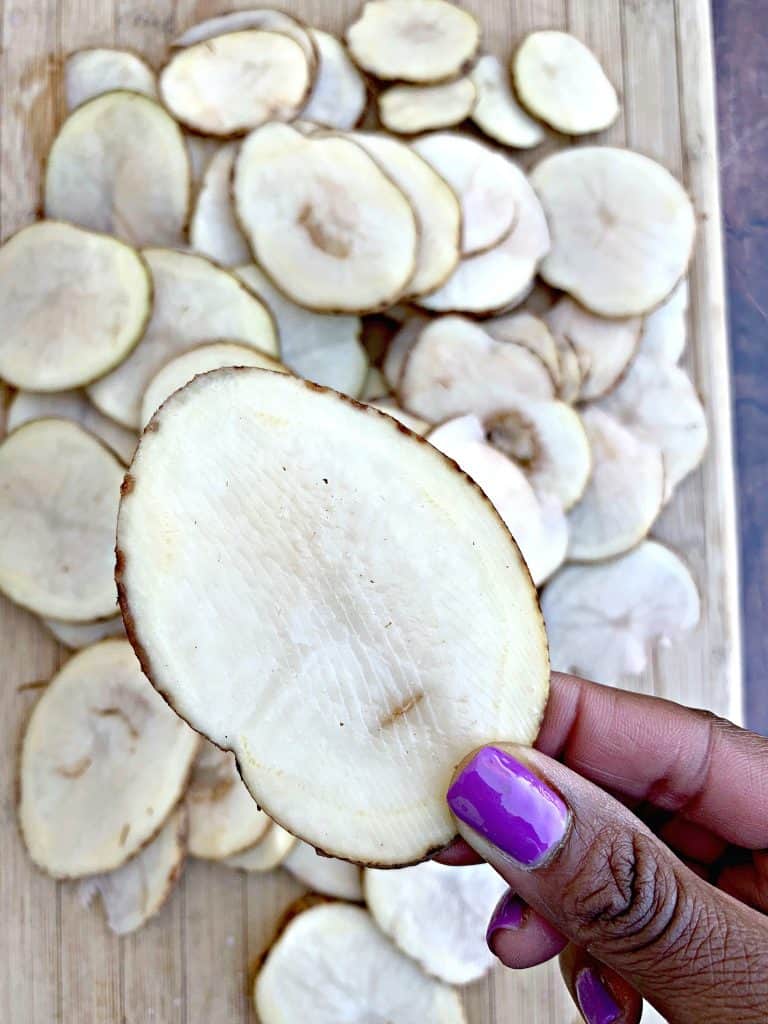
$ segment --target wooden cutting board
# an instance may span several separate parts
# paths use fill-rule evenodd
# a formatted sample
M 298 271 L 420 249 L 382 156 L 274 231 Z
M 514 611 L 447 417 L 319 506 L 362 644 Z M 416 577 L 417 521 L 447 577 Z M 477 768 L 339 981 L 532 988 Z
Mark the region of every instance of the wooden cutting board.
M 641 689 L 739 719 L 742 710 L 729 368 L 725 322 L 709 0 L 465 0 L 482 21 L 486 47 L 506 58 L 526 31 L 544 27 L 569 28 L 594 50 L 623 96 L 623 115 L 598 141 L 631 146 L 659 160 L 685 183 L 695 202 L 700 228 L 691 276 L 690 343 L 685 360 L 707 408 L 712 443 L 703 468 L 684 484 L 654 532 L 682 553 L 698 581 L 703 597 L 703 620 L 694 635 L 656 654 Z M 106 930 L 99 913 L 81 908 L 73 885 L 58 885 L 31 868 L 17 835 L 14 808 L 15 749 L 20 726 L 37 692 L 20 686 L 49 676 L 65 655 L 30 615 L 0 600 L 0 1021 L 21 1024 L 235 1024 L 254 1021 L 249 992 L 253 965 L 265 947 L 280 913 L 303 890 L 283 874 L 249 878 L 201 862 L 190 864 L 182 884 L 158 919 L 138 934 L 120 941 Z M 0 229 L 3 239 L 33 218 L 39 208 L 41 165 L 63 113 L 61 57 L 74 49 L 99 44 L 133 48 L 159 64 L 173 35 L 193 22 L 235 6 L 253 6 L 243 0 L 21 0 L 0 0 L 1 61 L 0 72 Z M 569 1024 L 577 1018 L 553 967 L 518 974 L 502 970 L 466 991 L 470 1024 Z M 320 27 L 339 32 L 353 17 L 359 0 L 281 0 L 282 5 Z

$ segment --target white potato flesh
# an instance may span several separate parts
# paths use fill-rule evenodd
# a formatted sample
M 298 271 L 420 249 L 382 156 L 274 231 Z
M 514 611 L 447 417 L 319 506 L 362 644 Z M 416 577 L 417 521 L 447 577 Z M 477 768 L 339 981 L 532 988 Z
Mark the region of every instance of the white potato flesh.
M 32 860 L 43 870 L 57 878 L 78 877 L 118 869 L 154 837 L 180 799 L 198 746 L 198 737 L 172 710 L 148 682 L 128 641 L 111 639 L 76 653 L 52 679 L 34 709 L 23 737 L 21 753 L 19 818 L 23 837 Z
M 130 462 L 138 440 L 136 433 L 121 426 L 101 413 L 90 401 L 83 391 L 64 391 L 52 393 L 43 393 L 27 391 L 17 391 L 8 406 L 6 429 L 8 433 L 31 420 L 53 418 L 70 420 L 79 424 L 106 444 L 126 466 Z
M 47 160 L 45 183 L 45 213 L 47 217 L 69 221 L 84 227 L 114 235 L 136 246 L 155 245 L 177 245 L 182 243 L 190 205 L 190 173 L 189 158 L 181 130 L 171 116 L 154 100 L 136 93 L 116 91 L 96 97 L 81 106 L 67 118 L 54 141 Z
M 184 138 L 189 158 L 192 189 L 192 194 L 196 195 L 202 184 L 203 177 L 208 166 L 217 152 L 225 143 L 219 139 L 205 137 L 188 132 L 184 132 Z
M 453 81 L 430 86 L 404 85 L 395 85 L 381 92 L 378 97 L 379 119 L 385 128 L 399 134 L 414 134 L 424 131 L 455 126 L 469 117 L 474 108 L 476 100 L 476 88 L 470 77 L 463 77 Z
M 250 249 L 235 217 L 231 197 L 231 188 L 233 167 L 239 148 L 237 143 L 230 143 L 223 146 L 211 159 L 203 175 L 190 223 L 190 243 L 196 251 L 226 267 L 235 267 L 249 262 L 251 258 Z
M 284 35 L 293 40 L 301 49 L 313 73 L 318 59 L 318 54 L 313 32 L 298 19 L 281 10 L 269 8 L 234 11 L 207 19 L 192 26 L 174 40 L 170 46 L 174 49 L 185 48 L 227 34 L 249 30 L 259 29 Z
M 578 398 L 583 401 L 594 400 L 604 395 L 616 385 L 626 370 L 638 348 L 643 319 L 637 317 L 608 319 L 590 312 L 567 296 L 557 302 L 546 315 L 546 321 L 553 334 L 567 339 L 575 350 L 581 370 L 581 381 Z
M 136 931 L 159 912 L 171 894 L 181 874 L 185 860 L 187 823 L 184 808 L 180 807 L 172 813 L 156 837 L 128 862 L 114 871 L 85 878 L 80 884 L 79 893 L 82 904 L 89 907 L 96 895 L 100 897 L 109 928 L 118 935 L 125 935 Z
M 470 74 L 475 85 L 477 96 L 471 119 L 484 134 L 505 146 L 524 149 L 535 147 L 544 140 L 545 134 L 542 126 L 521 107 L 511 87 L 509 73 L 497 56 L 487 54 L 479 58 Z
M 259 30 L 245 30 L 215 37 L 177 51 L 160 73 L 159 86 L 162 100 L 176 119 L 190 129 L 214 136 L 228 136 L 242 134 L 268 121 L 288 120 L 297 115 L 305 102 L 312 83 L 313 71 L 301 46 L 293 39 L 283 33 Z
M 428 318 L 415 312 L 404 320 L 400 329 L 391 340 L 382 365 L 382 369 L 393 392 L 398 389 L 406 359 L 411 348 L 426 325 L 430 322 Z
M 546 646 L 533 589 L 517 548 L 484 495 L 433 448 L 382 414 L 290 376 L 245 369 L 221 370 L 201 377 L 170 398 L 156 419 L 157 431 L 145 433 L 133 462 L 118 524 L 119 591 L 134 639 L 145 654 L 145 669 L 181 714 L 214 742 L 235 752 L 245 783 L 261 807 L 291 833 L 334 857 L 375 865 L 400 865 L 423 859 L 456 835 L 443 795 L 454 764 L 468 751 L 500 735 L 531 743 L 538 727 L 548 684 Z
M 690 260 L 695 232 L 695 218 L 692 203 L 680 183 L 660 164 L 636 152 L 608 147 L 588 147 L 565 149 L 541 161 L 531 172 L 531 181 L 545 209 L 552 237 L 552 247 L 541 268 L 542 277 L 551 285 L 564 290 L 593 312 L 609 318 L 643 315 L 663 301 L 684 274 Z
M 603 130 L 615 121 L 619 113 L 619 104 L 616 91 L 593 53 L 577 38 L 565 32 L 548 30 L 530 33 L 515 52 L 512 64 L 515 86 L 522 102 L 531 113 L 564 134 L 579 135 Z
M 486 928 L 496 905 L 507 889 L 506 882 L 486 864 L 456 867 L 427 862 L 422 864 L 394 871 L 366 869 L 364 873 L 364 889 L 367 906 L 382 931 L 391 938 L 397 947 L 421 965 L 428 974 L 448 983 L 458 985 L 468 984 L 482 977 L 497 961 L 486 941 Z
M 362 324 L 358 316 L 333 315 L 317 313 L 297 305 L 283 295 L 256 265 L 238 268 L 237 276 L 265 301 L 275 318 L 280 339 L 281 359 L 285 366 L 304 378 L 357 398 L 363 387 L 369 365 L 367 355 L 361 341 Z
M 250 848 L 264 837 L 270 825 L 270 819 L 259 809 L 239 776 L 234 756 L 204 740 L 196 757 L 185 799 L 189 821 L 188 846 L 190 855 L 204 859 L 221 860 Z
M 360 16 L 347 30 L 346 39 L 353 58 L 358 65 L 381 79 L 423 83 L 437 82 L 457 75 L 476 53 L 480 38 L 480 26 L 474 17 L 445 0 L 367 0 Z
M 153 377 L 145 392 L 142 404 L 142 428 L 147 425 L 155 412 L 170 395 L 200 374 L 224 367 L 239 366 L 249 366 L 279 372 L 286 372 L 285 367 L 277 360 L 246 346 L 228 342 L 215 342 L 199 346 L 171 360 Z
M 560 381 L 560 362 L 557 345 L 547 324 L 543 319 L 526 311 L 522 311 L 496 317 L 484 322 L 483 327 L 494 339 L 512 342 L 522 345 L 539 357 L 546 367 L 556 387 Z
M 282 292 L 298 304 L 317 311 L 342 313 L 375 311 L 396 301 L 406 288 L 415 269 L 418 237 L 415 215 L 406 197 L 359 144 L 336 136 L 305 136 L 286 125 L 270 124 L 254 132 L 243 142 L 235 168 L 234 195 L 237 213 L 256 260 Z
M 124 468 L 113 453 L 80 426 L 68 420 L 48 419 L 29 422 L 11 433 L 0 446 L 0 589 L 15 602 L 44 617 L 79 623 L 115 616 L 116 598 L 113 577 L 115 523 Z
M 150 314 L 152 301 L 151 282 L 146 265 L 137 251 L 113 238 L 54 221 L 40 221 L 16 233 L 0 249 L 0 306 L 3 312 L 3 329 L 0 333 L 0 377 L 16 387 L 39 391 L 54 392 L 78 387 L 100 377 L 124 360 L 141 338 Z
M 571 561 L 594 561 L 609 558 L 622 553 L 633 547 L 648 534 L 662 507 L 664 488 L 664 470 L 661 449 L 637 437 L 614 418 L 595 406 L 583 410 L 582 420 L 589 442 L 592 455 L 592 471 L 584 494 L 569 515 L 570 538 L 568 556 Z
M 355 133 L 352 137 L 381 167 L 403 193 L 413 209 L 418 225 L 416 266 L 403 298 L 413 298 L 430 292 L 444 283 L 457 266 L 460 255 L 460 242 L 462 231 L 462 211 L 458 198 L 450 186 L 427 161 L 403 143 L 382 134 L 366 133 Z
M 250 848 L 242 852 L 228 857 L 224 862 L 226 866 L 250 872 L 263 873 L 274 870 L 282 865 L 298 841 L 295 837 L 272 821 L 263 838 Z
M 552 380 L 543 362 L 523 345 L 494 339 L 479 325 L 463 317 L 448 315 L 434 320 L 424 328 L 409 353 L 401 377 L 398 394 L 403 408 L 429 421 L 438 422 L 457 415 L 472 413 L 484 419 L 504 411 L 509 400 L 521 397 L 549 399 L 555 396 Z
M 684 278 L 664 302 L 646 317 L 644 321 L 638 350 L 643 355 L 662 362 L 677 363 L 683 354 L 687 339 L 688 283 Z
M 352 61 L 342 43 L 329 33 L 313 28 L 309 31 L 319 53 L 319 64 L 314 84 L 307 103 L 301 112 L 301 118 L 318 126 L 348 130 L 353 128 L 363 116 L 367 100 L 367 91 L 365 81 Z
M 680 482 L 699 465 L 703 458 L 708 442 L 708 429 L 705 413 L 693 383 L 684 371 L 674 364 L 662 363 L 638 354 L 620 384 L 600 402 L 600 407 L 616 418 L 640 438 L 659 447 L 663 455 L 665 484 L 664 499 L 666 503 Z
M 552 334 L 558 350 L 559 370 L 559 378 L 558 395 L 565 402 L 572 404 L 578 400 L 580 395 L 583 377 L 580 363 L 575 348 L 568 338 L 562 335 Z
M 299 841 L 293 848 L 284 863 L 285 869 L 313 891 L 345 900 L 360 902 L 363 898 L 361 869 L 357 865 L 320 855 L 311 846 Z
M 73 650 L 79 650 L 106 639 L 125 635 L 122 617 L 118 615 L 111 618 L 99 620 L 89 623 L 76 623 L 64 622 L 53 619 L 43 619 L 44 623 L 57 640 L 66 647 Z
M 374 400 L 388 397 L 390 393 L 386 379 L 380 369 L 375 366 L 371 366 L 368 370 L 362 391 L 360 396 L 360 400 L 369 404 L 373 404 Z
M 645 541 L 626 554 L 604 563 L 581 566 L 566 566 L 545 588 L 542 595 L 542 607 L 546 621 L 553 669 L 570 672 L 604 683 L 616 684 L 626 675 L 638 675 L 644 671 L 654 641 L 668 641 L 678 633 L 694 628 L 699 621 L 700 603 L 696 585 L 689 571 L 676 554 L 656 541 Z
M 391 417 L 415 433 L 423 436 L 430 429 L 430 424 L 426 421 L 407 412 L 396 405 L 393 399 L 387 398 L 369 402 L 373 407 Z
M 403 1024 L 467 1024 L 459 995 L 451 988 L 425 974 L 411 959 L 399 952 L 377 927 L 367 912 L 359 907 L 342 903 L 325 903 L 303 911 L 289 923 L 272 947 L 256 979 L 254 993 L 256 1011 L 261 1024 L 294 1024 L 306 1014 L 308 992 L 311 996 L 313 1024 L 369 1024 L 374 1021 L 394 1021 Z
M 271 313 L 258 297 L 236 277 L 201 256 L 164 249 L 148 249 L 143 254 L 152 274 L 154 300 L 152 315 L 141 342 L 118 368 L 88 388 L 88 395 L 100 411 L 128 428 L 138 429 L 141 423 L 141 404 L 145 392 L 155 374 L 171 359 L 197 345 L 219 339 L 225 339 L 245 345 L 265 354 L 276 356 L 278 352 L 277 332 Z
M 125 90 L 141 93 L 155 98 L 157 94 L 157 84 L 154 72 L 139 55 L 128 51 L 105 48 L 93 48 L 76 51 L 67 58 L 64 72 L 67 109 L 72 110 L 94 97 L 116 90 Z

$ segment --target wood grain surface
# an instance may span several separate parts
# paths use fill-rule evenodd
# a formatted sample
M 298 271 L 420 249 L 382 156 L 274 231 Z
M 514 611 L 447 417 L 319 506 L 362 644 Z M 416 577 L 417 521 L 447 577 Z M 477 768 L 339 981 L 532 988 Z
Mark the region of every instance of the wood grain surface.
M 506 58 L 525 31 L 549 26 L 572 29 L 597 52 L 623 96 L 623 117 L 598 140 L 626 144 L 658 159 L 683 180 L 694 198 L 700 228 L 691 277 L 690 343 L 685 361 L 705 402 L 711 431 L 711 446 L 703 468 L 686 482 L 654 532 L 681 552 L 698 581 L 703 597 L 702 625 L 688 638 L 657 653 L 639 688 L 739 719 L 741 711 L 736 545 L 728 355 L 726 338 L 709 5 L 707 0 L 467 0 L 482 21 L 487 48 Z M 28 1024 L 239 1024 L 253 1020 L 249 992 L 251 973 L 282 910 L 302 890 L 282 874 L 247 878 L 209 864 L 195 863 L 161 915 L 139 934 L 121 941 L 108 933 L 98 913 L 80 908 L 72 885 L 58 885 L 31 868 L 15 831 L 14 753 L 21 724 L 34 699 L 35 689 L 19 690 L 24 683 L 45 678 L 63 661 L 63 652 L 31 616 L 3 601 L 0 605 L 0 814 L 0 1021 Z M 34 217 L 39 207 L 41 163 L 63 113 L 61 57 L 72 49 L 100 43 L 135 48 L 159 63 L 173 34 L 198 19 L 244 3 L 198 0 L 5 0 L 0 3 L 0 229 L 3 239 Z M 576 1016 L 553 966 L 522 973 L 498 971 L 466 992 L 470 1024 L 564 1024 Z M 323 28 L 339 31 L 354 15 L 359 0 L 298 0 L 281 4 Z M 550 148 L 568 140 L 551 138 Z

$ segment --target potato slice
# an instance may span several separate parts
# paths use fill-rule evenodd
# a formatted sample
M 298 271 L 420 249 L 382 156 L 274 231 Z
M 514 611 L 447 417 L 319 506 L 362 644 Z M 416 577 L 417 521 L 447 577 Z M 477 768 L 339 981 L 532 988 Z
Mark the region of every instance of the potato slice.
M 344 46 L 332 34 L 313 28 L 309 31 L 319 53 L 319 66 L 308 102 L 301 112 L 301 118 L 316 125 L 348 131 L 357 124 L 364 112 L 367 100 L 367 93 L 365 81 L 349 56 Z
M 297 843 L 296 838 L 278 825 L 272 821 L 263 838 L 251 848 L 227 858 L 224 862 L 226 866 L 251 872 L 264 873 L 275 869 L 281 866 Z
M 536 116 L 564 134 L 577 135 L 600 131 L 612 124 L 619 115 L 619 104 L 616 91 L 593 53 L 577 38 L 565 32 L 550 30 L 532 32 L 525 38 L 514 55 L 512 67 L 516 89 L 522 103 Z
M 700 603 L 696 585 L 688 570 L 671 550 L 654 541 L 645 541 L 629 552 L 608 562 L 587 566 L 566 566 L 543 591 L 542 607 L 546 620 L 553 668 L 615 685 L 626 675 L 638 675 L 644 671 L 652 644 L 656 641 L 667 641 L 679 632 L 693 629 L 699 621 Z
M 663 166 L 638 153 L 612 147 L 568 148 L 546 158 L 535 167 L 530 177 L 546 212 L 552 234 L 552 249 L 543 262 L 540 273 L 548 283 L 567 292 L 593 312 L 610 318 L 643 315 L 663 301 L 685 273 L 691 255 L 695 231 L 695 218 L 691 201 L 681 185 Z
M 380 369 L 375 366 L 371 366 L 368 371 L 360 397 L 360 400 L 368 404 L 373 404 L 374 400 L 388 397 L 390 393 L 386 379 Z
M 302 49 L 313 78 L 318 64 L 318 51 L 313 31 L 303 24 L 300 20 L 281 10 L 269 8 L 234 11 L 203 20 L 190 27 L 170 44 L 172 49 L 186 48 L 228 34 L 257 29 L 284 35 L 293 40 Z
M 124 935 L 136 931 L 159 912 L 171 894 L 182 872 L 186 854 L 187 822 L 183 806 L 173 812 L 159 832 L 136 856 L 115 871 L 86 878 L 79 884 L 80 899 L 84 906 L 90 906 L 96 894 L 100 897 L 109 928 L 117 934 Z
M 526 311 L 522 311 L 496 317 L 485 321 L 483 327 L 495 340 L 512 342 L 522 345 L 539 357 L 546 367 L 556 388 L 560 382 L 560 361 L 558 347 L 546 322 L 542 319 Z
M 662 362 L 677 363 L 683 354 L 687 338 L 688 284 L 684 278 L 664 302 L 646 317 L 643 326 L 638 350 L 643 355 Z
M 189 229 L 191 246 L 199 253 L 226 267 L 235 267 L 250 262 L 252 257 L 250 249 L 235 217 L 231 197 L 231 189 L 233 168 L 239 147 L 237 143 L 230 143 L 221 147 L 210 160 L 202 177 L 201 185 L 197 195 Z
M 145 94 L 155 99 L 157 93 L 157 84 L 154 72 L 143 59 L 133 52 L 106 48 L 89 48 L 74 52 L 67 57 L 64 73 L 67 109 L 72 110 L 94 97 L 116 90 L 125 90 Z
M 310 846 L 302 842 L 297 842 L 282 865 L 286 870 L 313 891 L 341 899 L 362 903 L 363 898 L 362 881 L 362 870 L 356 865 L 336 859 L 323 856 Z
M 190 206 L 190 166 L 182 132 L 171 116 L 154 100 L 133 92 L 115 91 L 97 97 L 78 107 L 63 124 L 51 147 L 46 167 L 45 188 L 45 213 L 47 217 L 70 221 L 83 227 L 112 234 L 136 246 L 155 245 L 176 245 L 182 242 Z
M 171 709 L 147 681 L 127 640 L 108 640 L 75 654 L 49 683 L 35 707 L 24 734 L 21 751 L 19 819 L 23 838 L 34 863 L 55 878 L 73 878 L 118 869 L 154 838 L 181 797 L 198 744 L 198 737 Z
M 510 399 L 524 397 L 547 399 L 554 397 L 552 380 L 543 362 L 526 347 L 515 343 L 495 340 L 481 327 L 466 318 L 452 315 L 435 319 L 425 327 L 408 355 L 401 378 L 398 392 L 401 403 L 407 410 L 434 423 L 469 412 L 485 419 L 505 410 Z
M 608 319 L 589 312 L 567 296 L 556 303 L 546 315 L 546 321 L 553 334 L 567 339 L 573 347 L 579 362 L 581 377 L 578 398 L 584 401 L 599 398 L 615 387 L 637 351 L 642 327 L 642 319 L 638 317 Z
M 445 0 L 369 0 L 364 5 L 360 17 L 347 29 L 346 40 L 354 61 L 361 67 L 381 79 L 421 83 L 432 83 L 451 78 L 461 72 L 477 51 L 480 39 L 480 26 L 473 16 Z
M 124 469 L 114 454 L 80 426 L 68 420 L 46 419 L 30 422 L 13 431 L 0 445 L 0 589 L 15 602 L 44 617 L 84 623 L 116 614 L 113 563 L 115 520 Z
M 123 427 L 101 414 L 82 391 L 64 391 L 53 393 L 42 393 L 17 390 L 8 407 L 6 428 L 9 433 L 25 423 L 33 420 L 54 418 L 72 420 L 96 436 L 113 451 L 126 466 L 130 462 L 138 440 L 136 433 Z
M 364 384 L 368 368 L 368 358 L 361 341 L 362 323 L 358 316 L 337 316 L 316 313 L 297 305 L 283 295 L 256 265 L 238 268 L 237 275 L 257 294 L 262 296 L 275 317 L 281 341 L 281 357 L 284 365 L 300 376 L 353 397 L 359 396 Z
M 413 432 L 422 436 L 429 430 L 431 425 L 426 421 L 409 413 L 396 405 L 392 398 L 384 398 L 369 403 L 372 407 L 389 416 Z
M 395 871 L 365 869 L 364 888 L 366 903 L 375 921 L 396 946 L 422 966 L 428 974 L 450 984 L 464 985 L 481 978 L 497 960 L 486 943 L 486 930 L 493 910 L 507 888 L 503 879 L 488 865 L 450 867 L 432 861 Z
M 508 72 L 497 57 L 487 54 L 479 58 L 470 74 L 475 86 L 477 95 L 474 109 L 471 114 L 471 119 L 482 132 L 502 145 L 524 149 L 535 147 L 544 140 L 545 134 L 542 126 L 521 107 L 511 87 Z
M 559 376 L 558 395 L 565 402 L 572 404 L 579 400 L 583 378 L 581 366 L 575 348 L 569 339 L 563 335 L 552 334 L 558 351 L 559 369 Z
M 208 166 L 215 155 L 225 144 L 221 139 L 209 138 L 188 132 L 184 132 L 184 137 L 189 159 L 192 189 L 192 195 L 196 196 L 203 182 L 203 178 Z
M 462 77 L 449 82 L 426 86 L 408 85 L 395 85 L 381 92 L 378 97 L 379 118 L 384 127 L 393 132 L 408 135 L 430 130 L 451 127 L 459 124 L 470 116 L 476 103 L 476 88 L 470 77 Z
M 662 454 L 658 447 L 640 439 L 601 409 L 591 407 L 584 410 L 582 418 L 592 453 L 592 471 L 584 494 L 569 516 L 570 539 L 568 554 L 570 560 L 595 561 L 618 555 L 633 547 L 648 534 L 661 509 L 664 491 L 664 474 Z
M 154 304 L 151 318 L 141 342 L 117 369 L 91 386 L 87 394 L 101 412 L 129 428 L 138 429 L 141 423 L 141 405 L 144 393 L 153 377 L 169 360 L 199 344 L 222 338 L 240 343 L 267 355 L 278 355 L 277 333 L 271 313 L 253 292 L 233 275 L 200 256 L 163 249 L 148 249 L 143 254 L 151 272 L 154 290 Z
M 640 438 L 659 447 L 662 453 L 664 466 L 664 502 L 668 502 L 678 484 L 699 465 L 703 458 L 708 440 L 707 422 L 701 402 L 691 381 L 683 370 L 673 364 L 661 363 L 638 354 L 620 384 L 600 402 L 600 407 L 617 419 Z
M 51 619 L 43 619 L 44 624 L 61 644 L 72 650 L 79 650 L 106 639 L 125 636 L 123 622 L 120 614 L 111 618 L 103 619 L 88 623 L 74 623 Z
M 151 311 L 152 297 L 149 271 L 137 252 L 122 242 L 63 223 L 42 220 L 19 231 L 0 248 L 0 306 L 3 312 L 3 329 L 0 333 L 0 377 L 14 386 L 39 391 L 61 391 L 84 385 L 108 372 L 125 359 L 141 338 Z
M 200 374 L 224 367 L 237 366 L 248 366 L 280 372 L 287 372 L 285 367 L 277 360 L 245 345 L 228 342 L 215 342 L 196 347 L 169 361 L 152 379 L 146 390 L 142 403 L 142 427 L 146 426 L 156 411 L 171 394 Z
M 189 786 L 185 799 L 189 821 L 188 847 L 191 855 L 201 859 L 221 860 L 248 849 L 261 841 L 270 825 L 270 819 L 257 806 L 240 778 L 233 755 L 207 742 L 203 742 L 195 760 Z
M 398 390 L 405 362 L 409 352 L 424 328 L 430 321 L 428 317 L 418 314 L 409 315 L 390 343 L 382 364 L 382 369 L 392 391 Z
M 257 1015 L 262 1024 L 290 1024 L 302 1018 L 307 1009 L 307 992 L 312 991 L 312 1024 L 337 1024 L 342 1020 L 357 1024 L 372 1021 L 396 1021 L 401 1024 L 467 1024 L 460 997 L 454 990 L 427 975 L 411 960 L 392 945 L 362 908 L 342 903 L 320 903 L 292 918 L 271 948 L 255 981 L 254 998 Z
M 257 261 L 282 292 L 298 304 L 321 312 L 372 312 L 393 303 L 405 290 L 416 268 L 417 230 L 415 215 L 406 197 L 357 142 L 335 136 L 306 137 L 286 125 L 270 124 L 252 133 L 243 143 L 235 168 L 234 189 L 236 211 Z
M 118 575 L 122 606 L 146 672 L 186 718 L 214 742 L 234 749 L 245 784 L 267 813 L 295 835 L 332 856 L 375 865 L 398 865 L 422 859 L 451 840 L 456 830 L 443 798 L 450 771 L 465 752 L 500 735 L 528 743 L 536 734 L 549 683 L 546 647 L 533 589 L 517 549 L 484 495 L 433 448 L 382 414 L 287 375 L 224 369 L 199 378 L 170 398 L 138 446 L 118 523 Z M 357 766 L 354 786 L 340 784 L 352 762 Z

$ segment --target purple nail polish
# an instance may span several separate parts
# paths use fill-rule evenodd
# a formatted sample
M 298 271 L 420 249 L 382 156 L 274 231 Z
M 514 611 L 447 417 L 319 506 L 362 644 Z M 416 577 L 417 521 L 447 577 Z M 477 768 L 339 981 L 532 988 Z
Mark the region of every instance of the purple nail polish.
M 453 814 L 525 868 L 535 866 L 562 841 L 568 826 L 569 812 L 560 797 L 522 764 L 499 748 L 487 747 L 480 751 L 466 766 L 448 791 L 447 800 Z
M 513 892 L 509 889 L 501 898 L 495 908 L 489 922 L 486 934 L 486 942 L 492 949 L 492 940 L 497 932 L 505 930 L 518 930 L 523 924 L 524 902 Z
M 575 988 L 578 1001 L 581 1012 L 588 1024 L 613 1024 L 621 1018 L 621 1009 L 612 996 L 603 982 L 597 970 L 592 967 L 588 967 L 579 972 L 575 980 Z

